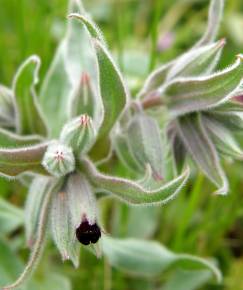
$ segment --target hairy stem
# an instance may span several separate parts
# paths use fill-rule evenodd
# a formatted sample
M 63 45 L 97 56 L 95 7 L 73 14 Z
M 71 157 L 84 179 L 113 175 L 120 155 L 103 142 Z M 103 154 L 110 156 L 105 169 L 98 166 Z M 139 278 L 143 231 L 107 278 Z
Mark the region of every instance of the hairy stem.
M 149 108 L 163 105 L 163 101 L 162 101 L 160 96 L 154 95 L 156 96 L 148 97 L 150 98 L 145 98 L 145 99 L 141 101 L 141 104 L 144 109 L 149 109 Z

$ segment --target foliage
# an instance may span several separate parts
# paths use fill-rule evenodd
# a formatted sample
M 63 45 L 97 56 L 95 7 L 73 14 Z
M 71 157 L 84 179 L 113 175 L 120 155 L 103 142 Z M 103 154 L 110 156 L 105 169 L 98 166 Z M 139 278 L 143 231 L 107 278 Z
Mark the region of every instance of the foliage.
M 38 94 L 40 59 L 36 54 L 28 57 L 19 68 L 13 79 L 12 88 L 0 85 L 0 137 L 0 173 L 2 177 L 14 179 L 28 187 L 28 192 L 25 213 L 2 200 L 0 219 L 10 225 L 3 228 L 3 235 L 10 234 L 24 224 L 26 232 L 26 242 L 32 253 L 25 268 L 5 242 L 1 241 L 6 263 L 10 256 L 15 264 L 13 273 L 5 273 L 7 265 L 1 264 L 4 279 L 1 283 L 10 283 L 23 268 L 22 273 L 15 282 L 6 286 L 2 285 L 5 290 L 19 287 L 31 276 L 43 255 L 49 230 L 63 260 L 71 260 L 75 267 L 79 267 L 80 247 L 88 250 L 99 257 L 104 254 L 106 267 L 109 275 L 110 265 L 133 276 L 156 279 L 163 273 L 167 278 L 160 289 L 196 289 L 214 277 L 216 282 L 221 282 L 221 274 L 214 261 L 187 254 L 174 253 L 158 243 L 134 238 L 112 238 L 106 233 L 107 223 L 104 217 L 113 203 L 118 209 L 110 224 L 125 223 L 118 213 L 128 212 L 128 226 L 136 228 L 138 223 L 150 224 L 153 228 L 156 223 L 156 208 L 145 207 L 149 205 L 160 206 L 172 202 L 179 208 L 175 198 L 181 200 L 191 167 L 195 169 L 190 157 L 216 187 L 215 194 L 226 195 L 230 188 L 222 164 L 223 159 L 241 159 L 240 134 L 242 127 L 242 55 L 237 55 L 235 62 L 227 68 L 216 71 L 225 43 L 224 39 L 215 41 L 224 6 L 223 0 L 212 0 L 209 9 L 208 27 L 200 40 L 190 49 L 182 55 L 152 71 L 139 89 L 127 85 L 121 72 L 109 51 L 103 35 L 78 0 L 70 0 L 67 30 L 61 41 L 48 71 L 45 75 Z M 177 251 L 185 232 L 185 228 L 198 201 L 198 194 L 201 183 L 200 179 L 195 183 L 190 202 L 183 217 L 178 219 L 178 230 L 171 245 Z M 41 286 L 70 288 L 68 281 L 56 272 L 41 281 Z M 35 276 L 23 287 L 39 287 Z M 127 210 L 127 205 L 143 206 Z M 23 242 L 16 240 L 17 248 Z M 111 227 L 111 231 L 116 237 L 116 232 Z M 116 175 L 116 169 L 123 169 Z M 185 212 L 186 202 L 182 203 Z M 126 203 L 121 207 L 120 202 Z

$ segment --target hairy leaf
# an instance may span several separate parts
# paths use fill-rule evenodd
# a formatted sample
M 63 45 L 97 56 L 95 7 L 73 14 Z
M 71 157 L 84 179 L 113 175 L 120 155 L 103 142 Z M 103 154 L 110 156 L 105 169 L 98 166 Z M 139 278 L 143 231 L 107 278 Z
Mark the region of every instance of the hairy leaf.
M 11 204 L 7 201 L 2 198 L 0 198 L 0 231 L 1 235 L 9 234 L 10 233 L 15 230 L 20 226 L 22 225 L 24 218 L 24 216 L 22 210 Z
M 126 135 L 125 135 L 121 133 L 117 133 L 112 139 L 114 148 L 117 155 L 119 159 L 128 169 L 133 171 L 136 172 L 140 172 L 141 170 L 141 168 L 139 168 L 139 165 L 134 158 L 129 149 Z
M 226 179 L 225 175 L 221 167 L 219 158 L 216 150 L 214 145 L 210 139 L 205 129 L 199 114 L 193 114 L 180 118 L 177 123 L 178 132 L 186 148 L 196 163 L 206 175 L 219 189 L 214 193 L 219 194 L 227 194 L 228 190 L 228 183 Z
M 145 82 L 141 90 L 138 95 L 138 97 L 142 97 L 150 94 L 158 88 L 163 85 L 165 81 L 168 74 L 168 73 L 175 63 L 175 61 L 171 61 L 161 66 L 151 73 L 145 81 Z
M 111 57 L 102 40 L 100 34 L 95 26 L 88 20 L 84 16 L 76 14 L 72 14 L 71 16 L 81 21 L 87 28 L 90 33 L 94 38 L 93 42 L 97 58 L 99 73 L 99 84 L 100 94 L 103 102 L 104 110 L 104 116 L 103 121 L 101 127 L 99 131 L 99 140 L 107 137 L 114 124 L 120 115 L 124 108 L 126 104 L 127 98 L 127 94 L 123 79 L 121 74 Z
M 13 83 L 13 89 L 15 101 L 16 119 L 16 124 L 17 132 L 24 135 L 33 134 L 37 134 L 45 136 L 47 135 L 47 128 L 45 123 L 37 100 L 35 88 L 39 81 L 38 77 L 40 65 L 40 58 L 34 55 L 31 56 L 21 65 L 16 74 Z
M 154 190 L 148 190 L 144 188 L 139 184 L 133 181 L 129 180 L 123 178 L 113 177 L 99 173 L 94 166 L 89 160 L 85 159 L 86 160 L 82 160 L 81 166 L 86 173 L 91 183 L 97 186 L 103 190 L 110 193 L 119 198 L 123 201 L 133 204 L 145 204 L 143 205 L 150 204 L 164 204 L 175 198 L 185 184 L 189 176 L 189 168 L 186 169 L 180 176 L 158 188 Z
M 145 170 L 146 164 L 150 165 L 152 169 L 154 178 L 158 180 L 158 179 L 162 179 L 165 173 L 164 151 L 160 134 L 160 129 L 156 121 L 152 118 L 148 116 L 143 113 L 137 113 L 131 120 L 128 126 L 127 131 L 127 141 L 130 151 L 139 165 Z
M 0 128 L 0 147 L 5 148 L 3 147 L 12 148 L 21 147 L 35 144 L 39 143 L 44 140 L 43 139 L 41 136 L 35 135 L 22 136 L 14 133 L 10 131 L 3 129 Z
M 6 87 L 2 85 L 0 85 L 0 126 L 3 127 L 14 127 L 15 125 L 14 107 L 13 92 L 9 89 Z
M 114 267 L 124 271 L 145 277 L 157 276 L 172 267 L 181 266 L 186 269 L 209 269 L 219 283 L 221 280 L 221 273 L 215 265 L 207 260 L 195 256 L 184 254 L 175 254 L 157 242 L 132 239 L 115 239 L 107 236 L 103 236 L 102 243 L 103 250 L 109 261 Z
M 168 73 L 166 80 L 167 81 L 179 76 L 181 77 L 196 76 L 205 75 L 211 73 L 215 68 L 218 63 L 222 50 L 222 49 L 225 44 L 225 40 L 223 39 L 215 43 L 203 46 L 202 47 L 190 50 L 186 53 L 179 57 Z
M 211 270 L 187 270 L 177 269 L 169 278 L 166 282 L 163 288 L 163 290 L 195 290 L 199 289 L 210 280 L 211 280 L 212 276 L 212 272 L 209 271 Z
M 219 27 L 222 17 L 224 5 L 224 0 L 211 0 L 210 5 L 208 17 L 208 25 L 206 30 L 204 34 L 200 40 L 196 43 L 195 47 L 199 47 L 206 44 L 211 43 L 215 38 L 218 32 Z
M 13 177 L 27 171 L 30 171 L 43 174 L 46 174 L 46 170 L 42 167 L 41 162 L 48 145 L 48 143 L 40 143 L 42 144 L 32 146 L 15 149 L 0 149 L 0 175 L 7 177 Z
M 230 130 L 228 129 L 221 123 L 216 119 L 210 118 L 206 116 L 202 116 L 202 121 L 204 125 L 212 136 L 214 141 L 214 143 L 218 149 L 218 150 L 224 154 L 234 157 L 234 158 L 243 159 L 243 152 L 240 147 Z
M 192 78 L 183 78 L 172 81 L 166 86 L 163 88 L 161 88 L 161 95 L 165 97 L 165 102 L 169 107 L 171 111 L 171 116 L 179 116 L 187 113 L 196 111 L 205 110 L 216 107 L 225 102 L 229 99 L 233 92 L 239 86 L 242 79 L 243 68 L 242 61 L 242 56 L 238 56 L 236 62 L 230 67 L 222 71 L 209 76 L 204 77 Z
M 97 68 L 94 49 L 90 41 L 90 37 L 87 30 L 74 21 L 69 21 L 66 33 L 60 44 L 41 88 L 40 99 L 43 110 L 48 119 L 48 124 L 51 129 L 51 137 L 58 137 L 59 132 L 70 116 L 70 102 L 72 102 L 73 95 L 78 90 L 83 73 L 89 74 L 95 89 L 95 95 L 97 95 L 96 104 L 96 113 L 94 119 L 95 124 L 99 125 L 102 105 L 97 91 Z M 69 9 L 69 13 L 76 12 L 83 13 L 83 8 L 80 1 L 70 1 Z
M 31 248 L 33 246 L 36 240 L 36 236 L 39 222 L 40 214 L 40 213 L 44 199 L 45 196 L 49 190 L 49 185 L 50 187 L 51 182 L 49 178 L 40 176 L 35 178 L 34 179 L 29 188 L 25 206 L 25 229 L 27 245 Z
M 89 32 L 92 37 L 98 39 L 100 42 L 105 43 L 104 38 L 101 32 L 94 22 L 89 17 L 86 13 L 86 15 L 82 15 L 77 13 L 71 13 L 70 15 L 69 13 L 69 18 L 75 18 L 81 21 L 85 26 Z

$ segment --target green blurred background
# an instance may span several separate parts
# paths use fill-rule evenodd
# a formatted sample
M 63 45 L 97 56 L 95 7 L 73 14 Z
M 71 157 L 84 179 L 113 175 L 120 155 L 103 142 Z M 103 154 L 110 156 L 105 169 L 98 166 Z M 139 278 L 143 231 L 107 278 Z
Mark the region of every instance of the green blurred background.
M 243 163 L 239 162 L 233 164 L 227 163 L 225 166 L 231 186 L 231 193 L 225 197 L 217 197 L 212 195 L 213 188 L 201 174 L 193 175 L 188 185 L 177 199 L 164 208 L 130 209 L 116 201 L 110 201 L 100 205 L 106 226 L 107 231 L 118 237 L 136 237 L 156 239 L 175 252 L 186 252 L 205 257 L 212 256 L 217 258 L 225 277 L 222 285 L 209 284 L 200 289 L 210 289 L 243 290 Z M 158 65 L 171 59 L 187 49 L 201 36 L 205 28 L 209 1 L 199 0 L 179 0 L 175 1 L 155 0 L 85 0 L 84 5 L 104 32 L 109 46 L 112 50 L 123 72 L 132 91 L 136 92 L 149 72 Z M 31 54 L 37 54 L 42 58 L 41 81 L 48 68 L 59 40 L 63 36 L 66 20 L 67 0 L 0 0 L 0 83 L 10 86 L 14 74 L 21 61 Z M 44 283 L 46 272 L 55 270 L 63 279 L 58 290 L 70 288 L 61 288 L 69 283 L 63 276 L 69 276 L 75 290 L 106 289 L 104 290 L 159 289 L 167 275 L 151 280 L 133 278 L 110 268 L 106 261 L 98 260 L 88 252 L 82 251 L 80 269 L 74 270 L 70 264 L 62 264 L 56 249 L 50 243 L 37 275 L 42 284 L 41 289 L 49 289 Z M 220 67 L 228 65 L 233 62 L 236 54 L 243 53 L 243 0 L 227 0 L 219 38 L 226 37 L 227 44 L 224 50 Z M 24 245 L 23 229 L 15 225 L 10 233 L 6 215 L 5 219 L 0 216 L 0 236 L 3 241 L 11 241 L 11 248 L 20 250 L 18 259 L 26 259 L 28 252 Z M 2 196 L 15 205 L 20 206 L 24 204 L 26 189 L 16 182 L 10 187 L 10 182 L 0 179 L 0 187 Z M 0 275 L 6 266 L 11 269 L 13 261 L 21 266 L 22 261 L 6 254 L 3 246 L 0 242 Z M 124 174 L 124 168 L 114 165 L 113 171 L 119 174 Z

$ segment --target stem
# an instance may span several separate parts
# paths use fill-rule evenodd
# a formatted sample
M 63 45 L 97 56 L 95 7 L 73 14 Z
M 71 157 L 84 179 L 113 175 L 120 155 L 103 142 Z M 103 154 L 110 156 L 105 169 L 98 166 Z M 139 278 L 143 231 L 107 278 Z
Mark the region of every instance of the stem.
M 34 247 L 29 260 L 25 268 L 22 273 L 19 277 L 14 283 L 9 285 L 2 288 L 2 290 L 10 290 L 20 286 L 20 285 L 24 283 L 27 278 L 29 278 L 32 273 L 34 269 L 37 265 L 39 261 L 39 259 L 44 248 L 44 244 L 45 239 L 46 229 L 48 218 L 48 214 L 49 204 L 53 191 L 57 184 L 55 183 L 51 186 L 44 199 L 40 214 L 40 220 L 38 229 L 37 234 L 36 243 L 35 241 Z
M 111 290 L 112 288 L 112 270 L 110 265 L 106 257 L 104 260 L 104 290 Z
M 163 105 L 163 101 L 162 101 L 160 96 L 152 96 L 154 97 L 150 97 L 145 99 L 141 102 L 142 107 L 145 109 L 149 109 L 149 108 L 158 106 Z

